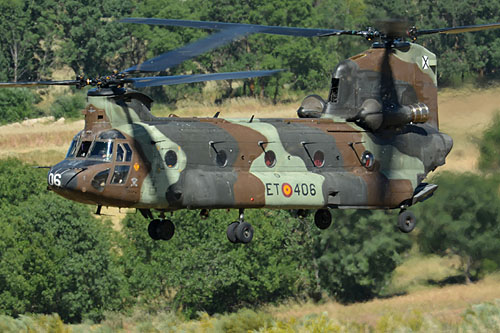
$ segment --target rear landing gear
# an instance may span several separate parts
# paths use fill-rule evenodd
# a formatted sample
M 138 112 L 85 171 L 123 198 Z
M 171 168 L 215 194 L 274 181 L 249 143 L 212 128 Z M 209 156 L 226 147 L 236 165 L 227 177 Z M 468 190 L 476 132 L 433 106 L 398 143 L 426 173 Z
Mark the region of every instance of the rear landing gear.
M 331 224 L 332 220 L 332 216 L 329 210 L 327 209 L 320 209 L 316 211 L 314 218 L 315 225 L 320 229 L 327 229 Z
M 402 210 L 401 211 L 398 217 L 398 227 L 401 232 L 406 233 L 412 232 L 416 225 L 416 218 L 414 214 L 410 211 Z
M 148 228 L 148 232 L 150 236 L 153 240 L 170 240 L 173 236 L 175 232 L 175 226 L 171 220 L 165 219 L 155 219 L 150 222 Z
M 245 244 L 250 243 L 253 238 L 254 231 L 252 225 L 249 223 L 244 221 L 244 214 L 243 209 L 240 209 L 239 220 L 231 223 L 228 227 L 226 233 L 228 240 L 232 243 L 243 243 Z

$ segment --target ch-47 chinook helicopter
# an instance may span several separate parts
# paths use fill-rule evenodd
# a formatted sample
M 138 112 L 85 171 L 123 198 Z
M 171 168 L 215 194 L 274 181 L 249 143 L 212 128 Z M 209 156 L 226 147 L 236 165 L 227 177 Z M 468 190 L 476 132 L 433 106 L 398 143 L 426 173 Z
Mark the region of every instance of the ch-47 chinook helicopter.
M 298 28 L 164 19 L 128 18 L 121 22 L 214 29 L 220 31 L 194 43 L 107 77 L 58 81 L 4 83 L 0 86 L 60 85 L 97 86 L 88 92 L 88 104 L 84 111 L 86 127 L 75 136 L 64 160 L 52 167 L 48 174 L 48 185 L 51 190 L 69 199 L 99 206 L 109 206 L 137 208 L 144 216 L 151 219 L 148 229 L 150 238 L 168 240 L 173 236 L 175 228 L 172 221 L 164 217 L 165 212 L 181 209 L 200 209 L 200 216 L 206 215 L 210 209 L 239 209 L 239 220 L 228 225 L 227 236 L 232 243 L 249 243 L 253 236 L 253 228 L 244 218 L 244 209 L 264 207 L 282 209 L 315 210 L 314 222 L 321 230 L 330 226 L 332 218 L 328 208 L 385 209 L 400 209 L 398 228 L 404 232 L 411 232 L 417 219 L 407 208 L 430 197 L 438 186 L 423 182 L 428 173 L 445 163 L 445 158 L 452 148 L 452 138 L 438 130 L 436 55 L 414 42 L 418 36 L 436 33 L 459 33 L 500 27 L 500 23 L 429 30 L 410 29 L 406 32 L 393 24 L 380 31 L 372 28 L 361 31 Z M 273 74 L 277 71 L 264 71 L 164 77 L 129 77 L 135 73 L 159 72 L 206 51 L 253 33 L 263 33 L 310 37 L 352 35 L 379 40 L 372 48 L 339 63 L 333 72 L 329 95 L 326 100 L 316 95 L 307 96 L 298 110 L 298 119 L 243 119 L 156 117 L 149 112 L 152 100 L 142 93 L 124 88 L 127 83 L 139 87 L 196 82 L 217 79 L 234 79 Z M 151 210 L 160 210 L 162 219 L 154 219 Z

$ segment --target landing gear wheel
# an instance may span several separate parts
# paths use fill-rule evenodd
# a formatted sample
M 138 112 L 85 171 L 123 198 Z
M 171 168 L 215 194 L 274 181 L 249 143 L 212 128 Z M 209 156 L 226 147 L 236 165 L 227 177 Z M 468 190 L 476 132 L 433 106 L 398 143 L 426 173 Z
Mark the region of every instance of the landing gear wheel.
M 412 231 L 415 228 L 416 224 L 416 218 L 414 214 L 410 211 L 401 211 L 398 217 L 398 227 L 400 231 L 404 233 L 408 233 Z
M 167 219 L 160 222 L 161 228 L 160 234 L 160 238 L 167 241 L 171 239 L 173 236 L 175 232 L 175 226 L 172 221 Z
M 315 213 L 314 220 L 315 224 L 318 228 L 323 230 L 328 228 L 331 224 L 332 220 L 332 216 L 329 210 L 327 209 L 320 209 Z
M 150 222 L 148 228 L 148 232 L 150 237 L 154 240 L 170 240 L 173 236 L 175 231 L 175 227 L 172 221 L 168 220 L 163 220 L 155 219 Z
M 149 223 L 148 230 L 149 236 L 154 240 L 160 240 L 161 238 L 160 234 L 161 230 L 161 228 L 160 224 L 161 224 L 160 220 L 156 219 L 154 219 Z
M 228 240 L 232 243 L 238 243 L 238 239 L 236 237 L 236 228 L 238 227 L 239 223 L 240 222 L 233 222 L 227 227 L 227 231 L 226 233 Z
M 253 228 L 250 223 L 245 222 L 241 222 L 236 228 L 235 233 L 235 235 L 238 241 L 245 244 L 249 243 L 252 240 L 254 231 Z

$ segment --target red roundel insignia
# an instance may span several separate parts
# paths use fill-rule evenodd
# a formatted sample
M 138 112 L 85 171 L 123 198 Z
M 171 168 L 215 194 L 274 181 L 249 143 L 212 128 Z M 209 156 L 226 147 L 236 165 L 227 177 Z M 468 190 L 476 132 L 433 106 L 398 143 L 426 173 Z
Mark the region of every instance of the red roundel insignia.
M 282 186 L 282 192 L 285 197 L 289 198 L 293 193 L 293 191 L 291 185 L 287 183 L 284 183 Z

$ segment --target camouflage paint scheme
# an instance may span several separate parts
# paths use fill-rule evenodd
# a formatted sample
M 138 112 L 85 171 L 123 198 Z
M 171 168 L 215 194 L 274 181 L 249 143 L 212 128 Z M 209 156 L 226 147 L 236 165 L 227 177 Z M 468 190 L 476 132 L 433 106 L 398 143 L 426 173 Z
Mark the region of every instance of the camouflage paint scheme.
M 381 67 L 386 49 L 374 48 L 340 63 L 333 74 L 332 92 L 319 118 L 273 119 L 155 118 L 150 112 L 151 99 L 139 92 L 107 89 L 90 91 L 85 113 L 85 129 L 76 137 L 77 141 L 93 141 L 101 135 L 114 129 L 122 134 L 121 138 L 106 139 L 115 143 L 109 161 L 80 157 L 70 157 L 51 168 L 48 178 L 49 187 L 66 198 L 90 204 L 121 207 L 152 208 L 166 211 L 179 209 L 252 208 L 318 209 L 323 207 L 338 208 L 394 208 L 411 206 L 428 173 L 443 164 L 452 146 L 452 138 L 438 131 L 436 72 L 436 57 L 420 45 L 406 43 L 410 46 L 393 49 L 388 56 L 399 104 L 425 103 L 430 111 L 429 120 L 422 124 L 405 123 L 373 131 L 357 121 L 356 116 L 364 101 L 369 98 L 380 100 Z M 117 161 L 117 146 L 127 143 L 133 152 L 130 161 Z M 129 172 L 123 182 L 112 184 L 114 169 L 120 166 L 129 166 Z M 108 170 L 109 174 L 100 184 L 92 183 L 96 175 Z M 374 159 L 369 162 L 360 160 L 364 152 L 370 152 Z M 168 151 L 176 156 L 175 164 L 165 159 Z M 266 154 L 275 156 L 275 163 L 266 163 Z

